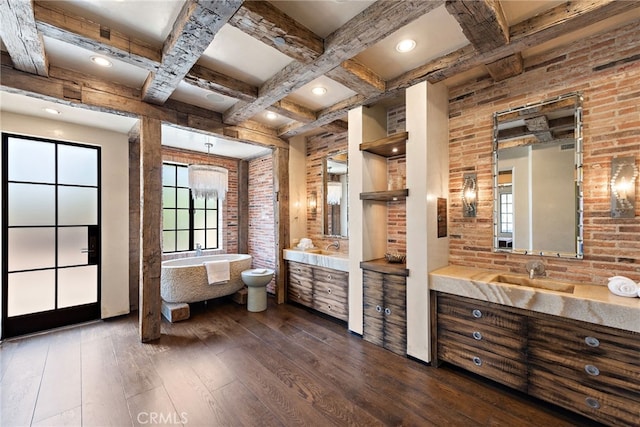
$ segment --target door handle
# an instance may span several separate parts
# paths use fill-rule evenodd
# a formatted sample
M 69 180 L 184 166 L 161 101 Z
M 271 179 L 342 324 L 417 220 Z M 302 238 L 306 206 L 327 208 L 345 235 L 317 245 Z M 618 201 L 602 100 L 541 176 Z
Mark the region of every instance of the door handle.
M 87 248 L 81 248 L 80 252 L 83 253 L 95 253 L 95 250 L 91 250 Z

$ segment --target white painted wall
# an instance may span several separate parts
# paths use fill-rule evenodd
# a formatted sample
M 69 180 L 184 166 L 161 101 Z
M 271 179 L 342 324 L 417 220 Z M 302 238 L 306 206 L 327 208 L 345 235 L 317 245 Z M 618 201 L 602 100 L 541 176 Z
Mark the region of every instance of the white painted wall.
M 287 248 L 294 246 L 301 238 L 306 237 L 307 232 L 306 203 L 307 203 L 306 196 L 307 191 L 306 178 L 306 137 L 301 135 L 293 137 L 289 141 L 289 189 L 290 217 L 289 221 L 290 233 L 290 241 Z
M 407 354 L 426 362 L 431 361 L 431 324 L 428 273 L 438 268 L 448 265 L 449 237 L 437 238 L 437 198 L 449 198 L 448 182 L 449 168 L 448 141 L 448 92 L 443 84 L 434 85 L 424 82 L 406 89 L 406 129 L 409 135 L 406 154 L 406 179 L 409 195 L 406 202 L 407 220 L 407 264 L 410 274 L 407 278 Z
M 128 176 L 129 172 L 128 135 L 90 127 L 5 112 L 0 112 L 0 129 L 5 132 L 101 146 L 102 207 L 101 218 L 102 222 L 101 307 L 101 317 L 106 318 L 129 313 L 129 215 Z
M 363 334 L 363 289 L 362 272 L 360 268 L 360 262 L 363 258 L 363 204 L 358 195 L 363 191 L 363 166 L 364 160 L 358 145 L 363 142 L 363 106 L 348 111 L 348 147 L 349 169 L 349 195 L 348 199 L 349 207 L 349 279 L 348 301 L 349 311 L 348 327 L 350 331 L 359 334 Z

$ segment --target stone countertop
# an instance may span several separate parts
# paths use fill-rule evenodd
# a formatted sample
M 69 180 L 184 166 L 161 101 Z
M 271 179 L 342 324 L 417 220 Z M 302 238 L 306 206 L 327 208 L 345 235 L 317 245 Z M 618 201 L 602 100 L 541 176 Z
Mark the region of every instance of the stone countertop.
M 451 265 L 434 271 L 430 273 L 430 290 L 442 292 L 558 316 L 640 333 L 640 298 L 630 298 L 617 296 L 611 293 L 606 285 L 566 282 L 575 286 L 573 292 L 569 293 L 503 283 L 491 282 L 497 274 L 507 274 L 511 276 L 527 276 L 498 271 Z
M 296 249 L 284 249 L 284 254 L 283 256 L 285 260 L 293 261 L 316 266 L 347 272 L 349 271 L 349 262 L 348 255 L 340 253 L 329 253 L 325 251 L 320 251 L 324 253 L 318 253 Z

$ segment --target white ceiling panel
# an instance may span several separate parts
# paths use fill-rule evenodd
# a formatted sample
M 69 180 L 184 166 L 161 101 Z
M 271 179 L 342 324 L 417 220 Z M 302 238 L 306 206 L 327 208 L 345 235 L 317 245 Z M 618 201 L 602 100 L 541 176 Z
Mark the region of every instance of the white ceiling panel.
M 456 50 L 469 44 L 459 24 L 447 11 L 445 7 L 441 6 L 397 31 L 378 43 L 356 56 L 357 60 L 367 66 L 385 80 L 391 79 L 441 56 Z M 412 51 L 404 53 L 399 52 L 395 49 L 397 44 L 403 39 L 411 39 L 416 42 L 416 46 Z
M 258 87 L 290 63 L 292 59 L 273 48 L 268 46 L 230 25 L 224 25 L 199 60 L 199 64 Z
M 272 118 L 268 111 L 264 111 L 251 118 L 256 121 L 270 128 L 275 129 L 293 122 L 293 120 L 283 116 L 279 114 Z
M 172 94 L 170 98 L 179 101 L 207 109 L 222 113 L 235 104 L 237 101 L 236 99 L 212 92 L 190 84 L 188 84 L 183 81 L 180 82 L 178 87 Z
M 286 99 L 301 105 L 314 111 L 326 108 L 352 96 L 355 96 L 357 93 L 337 82 L 325 76 L 320 76 L 289 95 Z M 312 93 L 312 89 L 316 87 L 324 87 L 328 91 L 323 95 L 316 95 Z
M 44 37 L 45 47 L 50 65 L 91 75 L 103 80 L 121 84 L 133 88 L 141 88 L 148 75 L 147 71 L 138 67 L 104 55 L 98 55 L 107 57 L 113 64 L 111 67 L 102 67 L 95 64 L 91 61 L 91 57 L 98 54 L 80 47 L 47 37 Z

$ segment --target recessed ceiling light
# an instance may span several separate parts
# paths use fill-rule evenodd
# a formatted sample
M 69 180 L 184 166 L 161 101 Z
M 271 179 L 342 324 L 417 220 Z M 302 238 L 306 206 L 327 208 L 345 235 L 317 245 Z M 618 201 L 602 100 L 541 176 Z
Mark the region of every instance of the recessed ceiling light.
M 91 56 L 91 61 L 95 63 L 97 65 L 104 67 L 111 67 L 113 63 L 109 60 L 103 57 L 99 56 Z
M 327 89 L 324 87 L 319 86 L 313 88 L 312 91 L 313 94 L 319 96 L 323 95 L 327 93 Z
M 210 93 L 206 95 L 205 98 L 211 102 L 216 103 L 220 103 L 225 101 L 225 99 L 223 96 L 216 93 Z
M 392 150 L 393 154 L 394 153 L 398 152 L 398 148 L 396 147 L 395 146 Z
M 396 45 L 396 50 L 403 53 L 408 52 L 414 49 L 416 45 L 415 41 L 410 39 L 406 39 L 401 41 Z
M 267 119 L 271 120 L 275 120 L 277 118 L 277 114 L 272 112 L 267 112 L 265 115 Z
M 58 110 L 53 108 L 47 107 L 42 109 L 49 114 L 55 115 L 59 115 L 62 113 Z

